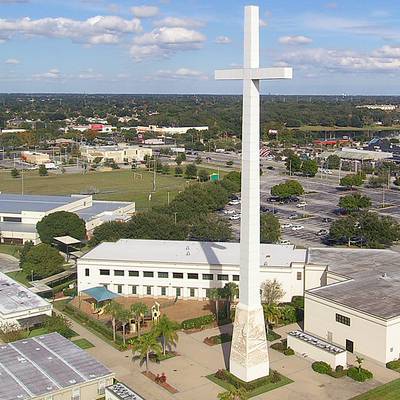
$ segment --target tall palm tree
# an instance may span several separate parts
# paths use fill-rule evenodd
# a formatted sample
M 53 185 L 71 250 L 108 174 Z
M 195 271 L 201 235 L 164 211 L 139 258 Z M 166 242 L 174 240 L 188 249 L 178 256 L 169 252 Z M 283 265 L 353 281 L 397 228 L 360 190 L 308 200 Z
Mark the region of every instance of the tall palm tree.
M 163 315 L 160 319 L 155 328 L 156 334 L 162 337 L 162 341 L 163 353 L 165 357 L 166 352 L 166 348 L 169 343 L 175 346 L 178 339 L 177 330 L 179 329 L 179 325 L 175 322 L 169 319 L 167 315 Z
M 222 296 L 221 289 L 217 288 L 211 288 L 209 294 L 209 299 L 215 302 L 216 317 L 217 323 L 219 320 L 219 302 Z
M 224 295 L 227 301 L 227 317 L 230 318 L 231 312 L 231 304 L 234 299 L 239 295 L 239 288 L 237 284 L 233 282 L 228 282 L 230 283 L 226 283 L 223 289 Z
M 141 366 L 144 362 L 146 366 L 146 372 L 148 372 L 148 365 L 150 353 L 154 353 L 158 356 L 160 356 L 162 352 L 162 348 L 154 332 L 150 332 L 149 334 L 146 334 L 133 340 L 132 341 L 132 350 L 134 354 L 139 354 L 137 356 L 140 360 L 140 364 Z
M 115 343 L 116 339 L 116 322 L 120 313 L 123 308 L 121 304 L 116 302 L 117 301 L 112 300 L 106 305 L 104 310 L 106 314 L 110 315 L 112 318 L 113 336 L 113 340 Z
M 279 308 L 276 304 L 270 303 L 272 304 L 264 304 L 263 306 L 264 312 L 264 316 L 266 321 L 267 331 L 267 335 L 269 328 L 269 324 L 274 324 L 278 323 L 278 322 L 281 317 L 281 312 Z
M 123 343 L 125 347 L 126 341 L 126 326 L 129 322 L 131 318 L 131 311 L 126 309 L 122 307 L 117 316 L 117 319 L 121 322 L 123 333 Z
M 140 338 L 141 334 L 140 331 L 140 327 L 142 320 L 147 312 L 148 312 L 148 308 L 146 304 L 139 302 L 140 303 L 135 303 L 131 305 L 131 312 L 136 324 L 137 324 L 138 335 Z
M 225 392 L 218 394 L 218 399 L 221 400 L 245 400 L 248 398 L 246 392 L 243 388 L 233 388 Z

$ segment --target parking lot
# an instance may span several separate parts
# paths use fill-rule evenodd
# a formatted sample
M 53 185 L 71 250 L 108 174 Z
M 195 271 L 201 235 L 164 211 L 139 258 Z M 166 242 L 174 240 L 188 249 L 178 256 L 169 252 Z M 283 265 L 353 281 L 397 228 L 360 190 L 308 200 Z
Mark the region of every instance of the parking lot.
M 327 219 L 334 220 L 340 217 L 335 212 L 338 208 L 338 204 L 340 197 L 352 192 L 339 187 L 339 176 L 323 176 L 322 180 L 319 174 L 315 178 L 295 177 L 290 178 L 300 181 L 306 191 L 305 195 L 300 197 L 298 202 L 284 204 L 277 202 L 269 202 L 271 187 L 288 179 L 282 164 L 273 163 L 275 169 L 271 170 L 264 169 L 264 173 L 261 178 L 261 206 L 275 212 L 282 226 L 290 224 L 295 225 L 301 225 L 301 229 L 293 230 L 292 226 L 282 227 L 282 239 L 300 246 L 324 246 L 323 237 L 316 234 L 322 230 L 328 231 L 332 222 L 326 222 Z M 400 192 L 394 189 L 388 190 L 368 188 L 362 188 L 357 190 L 372 200 L 372 210 L 383 215 L 388 215 L 400 220 Z M 239 239 L 240 229 L 240 220 L 230 221 L 237 240 Z M 228 205 L 226 209 L 231 210 L 235 213 L 240 214 L 240 205 Z M 304 201 L 307 206 L 299 208 L 297 204 Z M 228 218 L 233 214 L 221 214 Z M 385 208 L 381 208 L 384 199 Z

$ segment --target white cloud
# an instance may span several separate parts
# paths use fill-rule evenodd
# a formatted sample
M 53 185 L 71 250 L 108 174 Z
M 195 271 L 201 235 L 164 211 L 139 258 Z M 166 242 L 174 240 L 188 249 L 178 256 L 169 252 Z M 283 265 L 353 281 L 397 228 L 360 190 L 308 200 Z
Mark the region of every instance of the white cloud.
M 162 19 L 154 22 L 155 26 L 164 27 L 178 27 L 191 28 L 191 29 L 203 27 L 206 24 L 202 21 L 189 18 L 167 17 Z
M 59 70 L 55 68 L 54 68 L 52 69 L 51 69 L 46 72 L 32 75 L 33 79 L 42 80 L 57 80 L 61 78 L 61 74 Z
M 353 51 L 324 49 L 324 48 L 305 49 L 288 53 L 283 56 L 281 61 L 293 63 L 301 67 L 311 67 L 318 70 L 352 72 L 386 72 L 399 71 L 400 65 L 400 47 L 385 46 L 370 53 L 362 53 Z
M 71 39 L 73 42 L 95 44 L 110 44 L 117 43 L 123 34 L 134 33 L 138 33 L 142 31 L 140 20 L 136 18 L 129 20 L 116 16 L 97 16 L 84 20 L 75 20 L 61 17 L 55 18 L 30 19 L 28 17 L 16 20 L 10 20 L 0 19 L 0 39 L 9 39 L 18 34 L 29 36 L 35 36 Z
M 311 43 L 312 39 L 308 37 L 300 35 L 290 35 L 286 36 L 283 36 L 279 38 L 279 43 L 286 45 L 306 45 Z
M 189 79 L 194 80 L 192 79 L 201 80 L 207 80 L 208 76 L 204 73 L 200 71 L 192 69 L 186 68 L 181 68 L 174 71 L 170 70 L 161 70 L 157 71 L 154 77 L 158 78 L 159 79 Z
M 154 57 L 166 57 L 178 51 L 196 49 L 200 48 L 206 37 L 200 32 L 180 27 L 161 27 L 139 36 L 135 37 L 130 52 L 131 56 L 137 61 L 141 61 L 145 58 Z
M 14 58 L 10 58 L 6 60 L 5 59 L 5 64 L 14 65 L 20 64 L 20 60 Z
M 148 18 L 156 16 L 159 12 L 159 8 L 156 6 L 150 6 L 144 5 L 142 6 L 136 6 L 131 8 L 133 15 L 139 18 Z
M 96 73 L 92 68 L 86 69 L 88 70 L 83 71 L 77 75 L 77 78 L 86 80 L 89 79 L 101 79 L 103 78 L 103 74 L 99 73 Z
M 266 21 L 264 19 L 260 18 L 259 22 L 259 26 L 262 28 L 267 26 L 268 25 Z
M 216 36 L 215 43 L 220 44 L 229 44 L 233 41 L 227 36 L 218 36 L 217 38 Z

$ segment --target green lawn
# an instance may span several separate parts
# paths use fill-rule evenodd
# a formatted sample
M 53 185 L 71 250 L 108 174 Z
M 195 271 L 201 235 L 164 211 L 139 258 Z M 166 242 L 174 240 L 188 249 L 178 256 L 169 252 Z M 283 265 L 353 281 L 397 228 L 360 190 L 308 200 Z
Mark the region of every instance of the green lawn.
M 3 253 L 19 258 L 19 250 L 20 250 L 22 246 L 6 244 L 0 244 L 0 253 Z
M 86 339 L 84 338 L 80 338 L 82 339 L 73 340 L 72 342 L 76 345 L 82 349 L 87 349 L 95 347 L 93 344 Z
M 19 282 L 26 286 L 26 287 L 30 287 L 33 286 L 29 283 L 29 279 L 28 279 L 23 271 L 13 271 L 15 272 L 11 272 L 7 273 L 7 275 L 18 282 Z
M 138 170 L 135 174 L 134 180 L 134 172 L 130 170 L 116 170 L 107 172 L 89 172 L 86 174 L 50 174 L 46 177 L 40 177 L 37 171 L 24 172 L 24 194 L 64 195 L 77 194 L 95 189 L 99 193 L 93 196 L 97 200 L 125 201 L 136 201 L 137 211 L 149 208 L 149 195 L 152 191 L 153 183 L 153 173 L 143 170 Z M 165 175 L 157 174 L 156 179 L 156 192 L 152 194 L 151 206 L 166 204 L 168 200 L 168 191 L 170 200 L 187 185 L 187 181 L 183 178 L 176 177 L 172 175 Z M 21 178 L 12 178 L 9 171 L 0 171 L 0 192 L 17 193 L 21 193 Z M 215 169 L 209 169 L 210 173 L 215 171 Z M 199 169 L 207 167 L 199 165 Z M 143 179 L 138 178 L 140 173 Z
M 247 392 L 247 398 L 251 398 L 275 389 L 293 382 L 292 380 L 282 375 L 281 376 L 281 380 L 275 384 L 270 382 L 258 387 L 251 391 Z M 214 373 L 205 377 L 226 390 L 234 389 L 234 386 L 227 382 L 223 380 L 216 378 Z
M 400 379 L 398 379 L 378 387 L 358 396 L 352 398 L 351 400 L 396 400 L 400 399 Z

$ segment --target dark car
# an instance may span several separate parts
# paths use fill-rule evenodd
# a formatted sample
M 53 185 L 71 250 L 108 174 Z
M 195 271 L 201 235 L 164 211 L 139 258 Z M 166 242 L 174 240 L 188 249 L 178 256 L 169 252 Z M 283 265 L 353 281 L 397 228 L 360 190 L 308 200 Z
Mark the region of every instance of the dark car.
M 274 170 L 276 169 L 272 166 L 267 166 L 266 169 L 269 170 Z
M 322 220 L 322 222 L 327 223 L 329 223 L 333 221 L 333 219 L 329 217 L 323 217 Z

